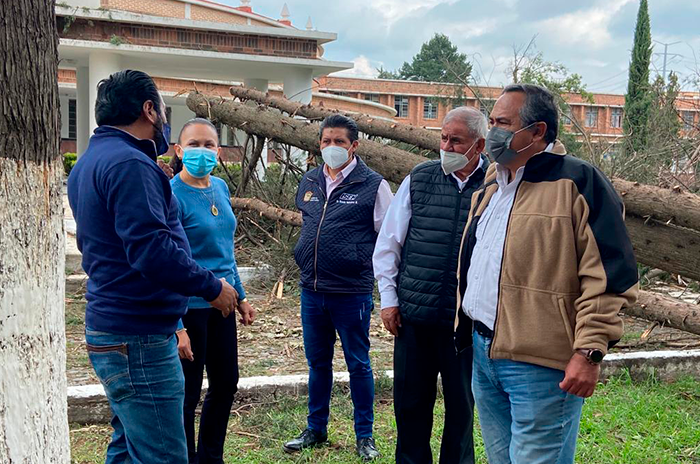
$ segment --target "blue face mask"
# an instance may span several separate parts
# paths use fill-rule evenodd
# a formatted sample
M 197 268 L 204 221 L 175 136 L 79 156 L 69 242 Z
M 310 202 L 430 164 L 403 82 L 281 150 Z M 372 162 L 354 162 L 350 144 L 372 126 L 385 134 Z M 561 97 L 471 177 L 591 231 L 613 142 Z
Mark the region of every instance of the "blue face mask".
M 210 174 L 213 169 L 217 164 L 217 151 L 208 149 L 203 147 L 192 147 L 190 148 L 184 148 L 182 159 L 183 164 L 189 174 L 196 178 L 202 178 Z
M 164 155 L 168 152 L 169 148 L 169 142 L 171 134 L 171 128 L 169 123 L 163 123 L 162 118 L 159 125 L 155 125 L 155 140 L 157 155 L 159 156 Z

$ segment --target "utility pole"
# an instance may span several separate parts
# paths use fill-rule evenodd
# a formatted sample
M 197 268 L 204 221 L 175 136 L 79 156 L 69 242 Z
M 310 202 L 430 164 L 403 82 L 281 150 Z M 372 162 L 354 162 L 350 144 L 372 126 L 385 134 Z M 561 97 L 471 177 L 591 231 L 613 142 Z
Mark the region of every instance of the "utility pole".
M 663 62 L 662 77 L 665 85 L 666 81 L 667 60 L 668 56 L 668 47 L 674 45 L 681 43 L 680 41 L 675 42 L 671 43 L 665 43 L 655 40 L 654 42 L 664 45 Z M 671 54 L 672 57 L 683 56 L 679 54 Z M 655 55 L 660 55 L 659 53 Z

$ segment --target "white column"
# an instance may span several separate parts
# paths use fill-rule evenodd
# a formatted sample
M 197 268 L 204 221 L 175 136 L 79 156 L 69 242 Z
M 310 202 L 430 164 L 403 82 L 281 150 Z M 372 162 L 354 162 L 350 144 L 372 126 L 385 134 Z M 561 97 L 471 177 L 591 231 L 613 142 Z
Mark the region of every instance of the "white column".
M 97 86 L 100 81 L 108 77 L 115 72 L 120 71 L 119 57 L 117 54 L 104 51 L 90 53 L 89 62 L 89 131 L 90 135 L 97 126 L 95 118 L 95 104 L 97 97 Z
M 312 70 L 305 68 L 294 68 L 286 71 L 283 81 L 283 86 L 284 94 L 288 99 L 306 104 L 310 104 L 312 97 L 312 87 L 313 83 Z
M 246 87 L 255 89 L 265 93 L 268 91 L 268 86 L 269 82 L 265 79 L 244 79 L 244 86 Z
M 90 76 L 88 67 L 78 67 L 76 70 L 77 83 L 76 87 L 77 133 L 77 153 L 79 157 L 87 148 L 90 136 L 90 105 Z

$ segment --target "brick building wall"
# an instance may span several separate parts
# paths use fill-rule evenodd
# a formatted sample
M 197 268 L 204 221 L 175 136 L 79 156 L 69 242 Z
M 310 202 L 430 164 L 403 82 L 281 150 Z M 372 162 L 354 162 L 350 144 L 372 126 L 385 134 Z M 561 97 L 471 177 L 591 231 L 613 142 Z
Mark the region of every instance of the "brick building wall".
M 101 0 L 101 4 L 102 8 L 109 9 L 122 10 L 164 17 L 185 18 L 185 3 L 174 0 Z
M 124 42 L 135 45 L 162 47 L 255 55 L 276 56 L 305 59 L 317 59 L 317 44 L 316 40 L 264 36 L 213 31 L 193 30 L 185 28 L 129 23 L 120 23 L 104 20 L 90 20 L 78 18 L 71 22 L 64 17 L 57 16 L 57 26 L 61 38 L 103 42 L 110 42 L 115 37 Z
M 263 26 L 267 27 L 274 26 L 266 22 L 257 20 L 242 15 L 234 11 L 227 12 L 222 10 L 194 4 L 188 4 L 184 2 L 175 0 L 101 0 L 101 7 L 106 9 L 119 10 L 164 17 L 169 17 L 222 23 L 237 24 L 245 24 L 253 26 Z

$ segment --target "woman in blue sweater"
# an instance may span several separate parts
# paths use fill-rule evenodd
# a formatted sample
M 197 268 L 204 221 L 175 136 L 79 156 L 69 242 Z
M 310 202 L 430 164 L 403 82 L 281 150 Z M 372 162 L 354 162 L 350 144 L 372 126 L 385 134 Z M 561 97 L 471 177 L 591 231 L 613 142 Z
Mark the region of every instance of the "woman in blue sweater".
M 222 454 L 230 411 L 239 378 L 237 348 L 236 317 L 225 317 L 201 298 L 190 298 L 187 312 L 178 331 L 178 346 L 185 378 L 184 420 L 190 463 L 207 464 L 212 463 L 223 464 Z M 220 149 L 216 128 L 206 119 L 192 119 L 184 125 L 175 148 L 176 156 L 173 160 L 173 170 L 176 175 L 171 180 L 172 190 L 180 205 L 180 219 L 191 247 L 193 259 L 202 266 L 212 271 L 217 277 L 226 279 L 238 292 L 238 310 L 241 316 L 240 322 L 245 325 L 252 324 L 256 312 L 248 302 L 238 273 L 234 253 L 234 235 L 237 222 L 230 203 L 230 194 L 225 181 L 210 174 L 216 165 Z M 200 399 L 203 374 L 205 365 L 209 384 L 202 408 L 198 442 L 195 448 L 195 409 Z

